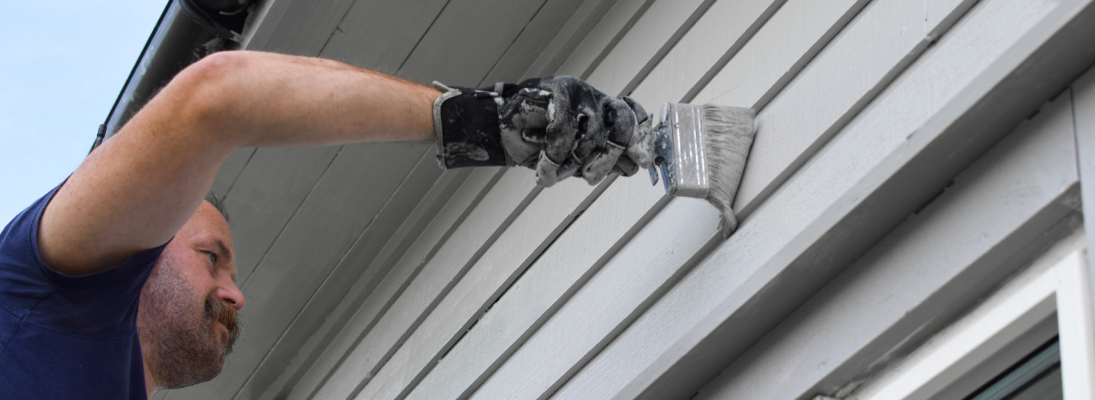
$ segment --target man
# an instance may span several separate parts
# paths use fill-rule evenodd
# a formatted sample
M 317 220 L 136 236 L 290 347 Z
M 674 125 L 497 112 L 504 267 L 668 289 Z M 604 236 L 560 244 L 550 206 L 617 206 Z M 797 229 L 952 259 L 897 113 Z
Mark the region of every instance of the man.
M 67 180 L 16 217 L 0 235 L 0 398 L 145 398 L 160 389 L 181 387 L 212 379 L 219 371 L 236 335 L 235 313 L 245 307 L 245 298 L 234 282 L 235 271 L 230 230 L 214 199 L 203 200 L 221 163 L 237 148 L 255 146 L 330 145 L 362 141 L 437 140 L 441 166 L 520 165 L 536 169 L 538 182 L 547 186 L 569 176 L 581 176 L 593 184 L 612 171 L 629 175 L 651 164 L 651 136 L 647 113 L 631 100 L 608 97 L 574 78 L 545 78 L 480 90 L 443 88 L 446 92 L 328 60 L 241 51 L 212 54 L 181 72 L 113 137 L 92 152 Z

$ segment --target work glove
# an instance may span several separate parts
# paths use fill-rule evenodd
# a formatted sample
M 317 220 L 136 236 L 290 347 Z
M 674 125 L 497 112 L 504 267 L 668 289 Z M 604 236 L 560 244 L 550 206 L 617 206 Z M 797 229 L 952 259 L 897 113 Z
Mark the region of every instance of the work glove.
M 590 184 L 597 184 L 613 171 L 628 177 L 653 163 L 653 134 L 650 115 L 636 102 L 627 97 L 613 98 L 574 77 L 531 78 L 519 84 L 497 84 L 493 87 L 484 89 L 450 88 L 435 82 L 435 86 L 444 92 L 435 102 L 433 111 L 438 147 L 438 161 L 444 169 L 477 166 L 524 166 L 535 170 L 538 185 L 549 186 L 570 176 L 581 176 Z

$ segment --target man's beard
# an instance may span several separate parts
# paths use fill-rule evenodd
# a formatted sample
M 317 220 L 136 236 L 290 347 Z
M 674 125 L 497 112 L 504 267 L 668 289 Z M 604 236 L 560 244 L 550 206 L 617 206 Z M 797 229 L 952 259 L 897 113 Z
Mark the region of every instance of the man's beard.
M 145 349 L 146 364 L 162 388 L 181 388 L 210 380 L 218 375 L 223 366 L 225 357 L 230 352 L 239 333 L 235 309 L 211 295 L 204 301 L 204 310 L 198 310 L 198 305 L 191 302 L 193 288 L 173 263 L 169 256 L 164 255 L 152 270 L 141 295 L 138 313 L 138 327 L 142 345 L 150 347 Z M 228 339 L 223 347 L 220 343 L 216 322 L 222 322 L 228 329 Z

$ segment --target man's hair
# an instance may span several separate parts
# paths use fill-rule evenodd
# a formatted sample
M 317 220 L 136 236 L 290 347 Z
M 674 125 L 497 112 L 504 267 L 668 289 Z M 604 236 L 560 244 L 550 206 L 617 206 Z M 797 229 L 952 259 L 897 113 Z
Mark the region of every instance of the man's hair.
M 216 195 L 214 191 L 211 188 L 207 193 L 204 199 L 206 201 L 213 205 L 218 212 L 222 215 L 226 222 L 230 222 L 229 215 L 222 199 Z

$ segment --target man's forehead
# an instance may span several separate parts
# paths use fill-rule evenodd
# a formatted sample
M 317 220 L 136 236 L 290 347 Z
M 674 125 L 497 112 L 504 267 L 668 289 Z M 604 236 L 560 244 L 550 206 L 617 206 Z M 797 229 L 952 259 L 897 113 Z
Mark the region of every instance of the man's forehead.
M 187 223 L 194 240 L 207 242 L 211 245 L 218 246 L 225 256 L 231 256 L 232 252 L 232 237 L 230 227 L 221 214 L 211 205 L 207 202 L 203 202 L 202 204 Z

